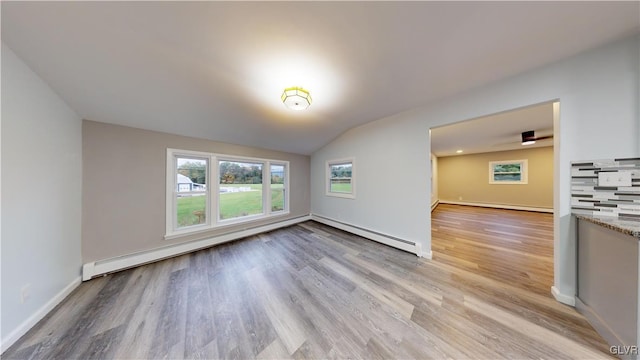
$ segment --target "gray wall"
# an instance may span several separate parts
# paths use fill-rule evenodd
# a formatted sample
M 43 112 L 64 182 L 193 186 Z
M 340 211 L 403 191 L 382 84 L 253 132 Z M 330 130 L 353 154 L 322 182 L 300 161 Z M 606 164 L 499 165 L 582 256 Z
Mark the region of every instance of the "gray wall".
M 424 251 L 431 248 L 429 163 L 429 128 L 434 127 L 555 100 L 560 100 L 560 123 L 556 133 L 557 170 L 555 168 L 554 191 L 560 192 L 555 197 L 555 290 L 573 301 L 576 287 L 576 256 L 575 227 L 571 219 L 570 192 L 570 162 L 574 160 L 638 156 L 640 149 L 638 135 L 640 127 L 638 106 L 640 69 L 640 37 L 636 35 L 547 66 L 422 107 L 351 129 L 312 155 L 312 213 L 339 218 L 344 222 L 421 242 Z M 350 202 L 341 199 L 324 196 L 324 171 L 325 160 L 353 155 L 358 159 L 357 199 Z M 402 176 L 385 176 L 392 165 L 396 163 Z
M 39 316 L 44 316 L 53 299 L 59 300 L 64 289 L 68 289 L 80 281 L 81 258 L 80 245 L 82 171 L 81 152 L 81 119 L 58 95 L 7 47 L 2 44 L 2 126 L 1 143 L 2 181 L 2 230 L 1 274 L 2 289 L 1 328 L 3 348 L 9 340 L 15 341 L 20 332 L 33 325 Z M 21 304 L 21 288 L 30 283 L 30 298 Z
M 219 229 L 195 236 L 188 236 L 169 241 L 165 240 L 166 149 L 170 148 L 290 161 L 290 215 L 227 227 L 224 232 L 256 225 L 270 223 L 309 214 L 310 210 L 309 183 L 309 157 L 305 156 L 223 143 L 84 120 L 82 128 L 83 140 L 83 187 L 82 258 L 85 263 L 157 248 L 173 244 L 214 235 L 220 233 Z

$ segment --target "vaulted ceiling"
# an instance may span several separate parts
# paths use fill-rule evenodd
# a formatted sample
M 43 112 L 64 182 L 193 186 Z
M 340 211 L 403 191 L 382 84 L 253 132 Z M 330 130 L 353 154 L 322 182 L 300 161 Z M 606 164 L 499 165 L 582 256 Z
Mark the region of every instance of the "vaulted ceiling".
M 2 39 L 82 117 L 86 119 L 258 147 L 305 154 L 312 153 L 349 128 L 425 104 L 562 59 L 588 49 L 640 31 L 640 2 L 627 2 L 12 2 L 2 1 Z M 309 110 L 296 112 L 285 108 L 279 99 L 283 88 L 298 85 L 310 90 L 314 101 Z

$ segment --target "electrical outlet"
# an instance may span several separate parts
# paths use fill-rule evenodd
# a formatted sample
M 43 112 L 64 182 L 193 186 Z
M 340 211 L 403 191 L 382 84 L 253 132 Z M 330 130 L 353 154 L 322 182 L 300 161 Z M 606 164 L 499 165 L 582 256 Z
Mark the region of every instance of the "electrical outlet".
M 30 288 L 31 284 L 25 284 L 21 289 L 20 296 L 21 294 L 21 303 L 23 304 L 27 302 L 29 300 L 30 296 Z
M 598 185 L 601 186 L 619 187 L 632 186 L 632 182 L 631 178 L 632 172 L 630 171 L 622 171 L 608 172 L 598 172 Z

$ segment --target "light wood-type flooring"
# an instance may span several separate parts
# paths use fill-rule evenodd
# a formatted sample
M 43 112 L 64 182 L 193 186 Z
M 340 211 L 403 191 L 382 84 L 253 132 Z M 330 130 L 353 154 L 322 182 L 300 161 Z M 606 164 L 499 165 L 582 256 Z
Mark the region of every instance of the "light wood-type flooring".
M 3 355 L 3 359 L 169 359 L 192 358 L 223 359 L 348 359 L 522 359 L 527 358 L 568 359 L 608 358 L 608 347 L 587 323 L 573 308 L 560 304 L 547 295 L 516 283 L 519 276 L 510 281 L 490 276 L 488 272 L 470 264 L 460 267 L 450 258 L 428 260 L 313 222 L 301 224 L 99 278 L 84 283 Z M 434 220 L 444 214 L 434 213 Z
M 553 214 L 456 205 L 440 204 L 432 213 L 432 248 L 434 260 L 460 268 L 540 294 L 550 296 L 554 273 L 553 254 Z

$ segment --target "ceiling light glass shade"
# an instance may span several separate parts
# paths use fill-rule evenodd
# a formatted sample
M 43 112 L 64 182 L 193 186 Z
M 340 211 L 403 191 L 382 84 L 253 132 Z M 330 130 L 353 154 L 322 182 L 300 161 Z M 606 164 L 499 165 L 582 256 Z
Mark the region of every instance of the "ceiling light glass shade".
M 311 105 L 312 101 L 311 97 L 308 91 L 300 87 L 291 87 L 285 89 L 281 97 L 284 104 L 289 108 L 295 110 L 303 110 L 307 108 Z

